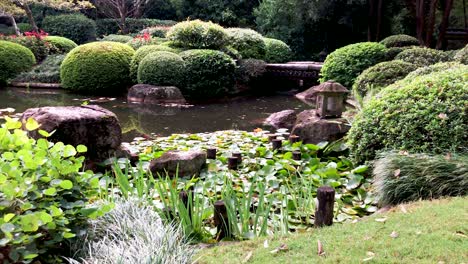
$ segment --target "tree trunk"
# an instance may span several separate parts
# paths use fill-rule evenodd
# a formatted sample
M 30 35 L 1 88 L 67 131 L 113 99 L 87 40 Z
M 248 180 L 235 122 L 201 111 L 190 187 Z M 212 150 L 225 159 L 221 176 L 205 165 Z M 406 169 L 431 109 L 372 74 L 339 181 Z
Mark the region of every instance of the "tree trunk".
M 35 22 L 32 12 L 29 7 L 28 4 L 25 3 L 23 6 L 24 11 L 25 11 L 27 16 L 29 20 L 33 31 L 37 33 L 39 32 L 39 30 Z
M 415 4 L 416 12 L 416 23 L 417 37 L 421 45 L 425 45 L 424 36 L 425 25 L 424 12 L 424 0 L 416 0 L 416 6 Z
M 6 14 L 8 18 L 9 17 L 11 21 L 11 23 L 15 31 L 15 35 L 18 36 L 22 33 L 20 31 L 13 16 L 11 15 Z
M 377 15 L 377 19 L 376 32 L 375 41 L 379 41 L 380 37 L 381 29 L 383 8 L 383 0 L 379 0 L 378 4 Z
M 445 6 L 443 16 L 439 29 L 439 34 L 436 48 L 439 49 L 443 48 L 443 45 L 445 41 L 445 36 L 447 29 L 448 25 L 448 21 L 450 16 L 451 11 L 453 7 L 453 0 L 446 0 L 445 2 Z
M 374 31 L 374 10 L 374 0 L 369 0 L 369 5 L 368 22 L 368 35 L 367 37 L 368 41 L 373 41 Z
M 438 2 L 438 0 L 431 0 L 429 15 L 427 26 L 425 42 L 426 44 L 426 46 L 430 47 L 432 46 L 433 32 L 434 32 L 435 20 L 436 7 Z

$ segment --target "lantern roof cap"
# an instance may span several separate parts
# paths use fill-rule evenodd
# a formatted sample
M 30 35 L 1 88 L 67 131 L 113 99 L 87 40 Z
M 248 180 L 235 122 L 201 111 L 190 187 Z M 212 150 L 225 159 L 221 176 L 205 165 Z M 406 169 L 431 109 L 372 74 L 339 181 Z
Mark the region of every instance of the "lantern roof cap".
M 339 83 L 332 80 L 329 80 L 313 88 L 314 92 L 319 93 L 349 93 L 349 90 L 345 87 Z

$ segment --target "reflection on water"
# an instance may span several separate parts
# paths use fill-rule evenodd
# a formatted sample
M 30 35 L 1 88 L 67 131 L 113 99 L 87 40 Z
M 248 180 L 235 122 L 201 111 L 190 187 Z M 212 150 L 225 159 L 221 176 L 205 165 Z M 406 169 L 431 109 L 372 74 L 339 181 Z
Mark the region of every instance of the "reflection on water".
M 121 122 L 123 131 L 130 134 L 125 138 L 136 135 L 135 132 L 147 134 L 155 133 L 156 135 L 165 136 L 174 133 L 186 133 L 209 132 L 218 130 L 235 129 L 250 131 L 257 127 L 261 126 L 261 122 L 271 113 L 287 109 L 294 109 L 300 111 L 311 107 L 292 96 L 281 95 L 275 96 L 239 99 L 227 102 L 202 105 L 197 105 L 187 108 L 155 106 L 144 106 L 137 104 L 127 104 L 125 98 L 117 98 L 113 101 L 101 102 L 92 102 L 99 98 L 75 95 L 59 90 L 31 89 L 21 89 L 11 88 L 9 89 L 0 89 L 0 108 L 13 107 L 18 112 L 22 112 L 28 108 L 46 106 L 77 106 L 86 101 L 91 101 L 90 104 L 97 104 L 114 112 Z

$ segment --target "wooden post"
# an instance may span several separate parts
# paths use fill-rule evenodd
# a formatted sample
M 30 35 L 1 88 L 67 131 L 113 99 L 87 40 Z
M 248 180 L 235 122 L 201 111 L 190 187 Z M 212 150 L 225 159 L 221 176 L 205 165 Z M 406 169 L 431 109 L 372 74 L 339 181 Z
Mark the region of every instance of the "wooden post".
M 282 146 L 282 140 L 278 139 L 273 139 L 272 142 L 273 150 L 277 150 L 281 148 Z
M 217 149 L 215 148 L 208 148 L 207 151 L 207 159 L 216 159 L 217 151 Z
M 237 169 L 238 165 L 238 158 L 236 157 L 229 157 L 228 160 L 228 169 L 235 170 Z
M 215 225 L 217 228 L 217 240 L 220 240 L 226 237 L 230 236 L 229 224 L 228 219 L 227 210 L 224 201 L 220 200 L 214 203 L 214 221 Z
M 239 152 L 235 152 L 237 153 L 233 153 L 232 156 L 237 158 L 238 164 L 239 166 L 242 162 L 242 154 Z
M 317 193 L 318 204 L 317 209 L 315 213 L 315 217 L 314 226 L 317 227 L 321 227 L 324 225 L 330 226 L 333 222 L 334 209 L 335 194 L 335 190 L 331 187 L 327 186 L 323 186 L 318 188 Z
M 292 152 L 293 156 L 293 160 L 300 160 L 302 159 L 301 154 L 301 152 L 299 151 L 294 151 Z
M 278 135 L 273 134 L 269 134 L 268 137 L 268 141 L 271 142 L 278 137 L 276 136 Z
M 300 141 L 300 137 L 296 135 L 290 135 L 289 138 L 290 143 L 292 144 Z
M 190 189 L 188 194 L 186 191 L 182 191 L 179 193 L 179 197 L 182 202 L 187 210 L 187 211 L 189 215 L 190 221 L 192 218 L 192 210 L 191 205 L 193 205 L 193 193 Z M 192 201 L 190 203 L 189 199 L 190 197 Z

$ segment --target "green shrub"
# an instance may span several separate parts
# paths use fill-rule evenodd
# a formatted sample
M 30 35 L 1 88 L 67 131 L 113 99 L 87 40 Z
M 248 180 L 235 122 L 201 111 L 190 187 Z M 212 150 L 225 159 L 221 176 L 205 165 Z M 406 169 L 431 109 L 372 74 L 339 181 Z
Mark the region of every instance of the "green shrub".
M 137 78 L 138 68 L 140 63 L 148 54 L 159 51 L 165 51 L 170 52 L 177 53 L 177 50 L 174 49 L 166 46 L 158 45 L 148 45 L 142 47 L 136 51 L 131 61 L 130 68 L 130 75 L 132 79 L 133 82 L 137 82 Z
M 442 51 L 428 48 L 417 47 L 409 49 L 403 51 L 396 56 L 395 59 L 400 60 L 420 66 L 425 66 L 434 64 L 438 62 L 442 62 L 449 61 L 450 57 Z
M 241 60 L 242 58 L 241 54 L 234 48 L 230 46 L 226 46 L 219 50 L 221 51 L 228 55 L 235 60 Z
M 19 44 L 27 48 L 32 51 L 34 55 L 37 62 L 39 62 L 46 58 L 49 53 L 49 51 L 51 47 L 52 46 L 41 37 L 31 36 L 21 36 L 19 37 L 13 36 L 9 37 L 6 37 L 5 40 Z
M 282 63 L 290 61 L 292 59 L 293 55 L 292 51 L 288 45 L 282 41 L 275 39 L 268 38 L 264 38 L 264 40 L 266 47 L 265 61 L 271 63 Z
M 50 54 L 65 54 L 72 50 L 73 48 L 77 47 L 77 44 L 71 40 L 64 37 L 52 36 L 48 36 L 43 39 L 50 44 L 49 53 Z
M 89 200 L 96 197 L 99 189 L 99 178 L 90 171 L 82 172 L 84 156 L 76 156 L 86 151 L 86 147 L 82 145 L 75 147 L 58 142 L 52 143 L 43 138 L 36 140 L 29 137 L 27 131 L 21 130 L 22 122 L 10 119 L 0 127 L 0 193 L 1 202 L 0 213 L 1 243 L 2 263 L 62 263 L 61 256 L 68 254 L 67 246 L 73 243 L 72 237 L 85 231 L 86 220 L 90 217 L 101 215 L 102 211 L 97 207 L 89 207 Z M 28 131 L 36 130 L 39 125 L 34 120 L 30 119 L 23 124 Z
M 100 40 L 103 41 L 110 41 L 114 42 L 127 43 L 132 40 L 134 38 L 128 35 L 123 35 L 111 34 L 109 35 L 105 36 Z
M 227 95 L 228 93 L 232 92 L 234 85 L 235 63 L 232 58 L 222 52 L 213 50 L 188 50 L 179 54 L 185 62 L 186 68 L 184 76 L 184 84 L 180 87 L 183 94 L 193 98 L 205 99 Z
M 167 38 L 172 41 L 174 45 L 184 48 L 191 49 L 213 49 L 217 50 L 223 48 L 227 43 L 228 38 L 226 33 L 224 29 L 220 26 L 211 22 L 205 22 L 198 20 L 189 21 L 181 22 L 175 25 L 171 28 L 167 34 Z
M 95 42 L 76 47 L 66 57 L 61 66 L 61 78 L 63 87 L 70 90 L 78 92 L 96 94 L 110 94 L 115 95 L 125 91 L 125 88 L 131 83 L 130 76 L 130 63 L 131 59 L 134 54 L 134 50 L 130 47 L 124 44 L 115 42 Z
M 126 43 L 126 44 L 130 46 L 135 50 L 137 50 L 142 47 L 148 45 L 153 45 L 162 44 L 163 41 L 159 38 L 155 38 L 151 37 L 148 35 L 138 35 L 132 39 Z
M 226 31 L 229 37 L 229 45 L 231 46 L 239 52 L 243 59 L 247 59 L 251 58 L 256 59 L 264 59 L 266 52 L 266 46 L 262 35 L 255 31 L 250 29 L 238 28 L 227 28 Z
M 465 46 L 465 47 L 457 52 L 454 57 L 454 60 L 464 64 L 467 65 L 468 65 L 468 45 Z
M 171 27 L 169 26 L 153 26 L 155 27 L 150 27 L 142 30 L 141 29 L 140 34 L 144 34 L 146 33 L 152 36 L 153 37 L 165 38 Z
M 438 63 L 424 67 L 421 67 L 408 74 L 404 79 L 408 81 L 410 81 L 418 77 L 422 76 L 436 72 L 438 72 L 450 69 L 454 69 L 458 68 L 463 67 L 463 65 L 457 62 L 444 62 Z
M 142 59 L 138 68 L 138 83 L 155 85 L 160 86 L 167 86 L 171 85 L 175 86 L 179 86 L 181 82 L 181 78 L 184 73 L 184 62 L 182 58 L 178 55 L 174 53 L 165 51 L 157 51 L 149 54 Z
M 456 60 L 454 59 L 456 55 L 459 51 L 460 50 L 446 50 L 445 52 L 449 59 L 451 61 Z
M 327 56 L 320 73 L 321 75 L 320 82 L 324 82 L 329 80 L 333 80 L 345 86 L 350 88 L 359 74 L 366 69 L 384 60 L 386 55 L 386 48 L 382 44 L 370 42 L 365 42 L 361 43 L 358 43 L 345 46 L 336 50 Z
M 15 43 L 0 40 L 0 86 L 5 85 L 9 79 L 14 77 L 21 72 L 29 70 L 36 62 L 34 55 L 29 49 L 25 47 Z
M 57 54 L 53 55 L 49 55 L 41 64 L 35 66 L 31 71 L 21 73 L 13 80 L 16 82 L 23 82 L 30 83 L 28 82 L 37 83 L 60 83 L 60 66 L 65 57 L 65 54 Z
M 43 29 L 50 34 L 53 35 L 65 37 L 73 41 L 78 44 L 81 44 L 96 40 L 96 23 L 92 20 L 81 14 L 68 14 L 66 15 L 50 16 L 46 16 L 43 22 Z
M 126 18 L 126 26 L 129 33 L 137 33 L 142 30 L 149 27 L 162 26 L 171 26 L 176 24 L 177 22 L 170 20 L 148 19 L 144 19 Z M 101 36 L 120 33 L 119 25 L 120 21 L 117 19 L 96 19 L 97 28 L 97 32 L 98 36 Z
M 416 46 L 408 46 L 404 47 L 392 47 L 387 49 L 386 55 L 386 59 L 387 61 L 394 60 L 396 56 L 402 52 L 403 51 L 414 47 Z
M 393 35 L 386 38 L 381 41 L 380 43 L 384 45 L 388 48 L 397 47 L 415 46 L 419 46 L 419 42 L 417 38 L 407 35 L 401 34 L 399 35 Z
M 441 155 L 426 155 L 420 154 L 406 155 L 395 153 L 386 153 L 382 157 L 375 162 L 373 171 L 374 179 L 374 184 L 376 188 L 378 200 L 381 205 L 392 205 L 414 201 L 422 199 L 437 199 L 446 196 L 466 196 L 468 193 L 468 156 L 458 156 L 448 157 Z
M 418 68 L 413 64 L 397 60 L 392 61 L 382 62 L 369 68 L 364 71 L 357 77 L 352 89 L 354 93 L 361 97 L 364 97 L 368 91 L 377 92 L 383 88 L 403 78 L 411 72 Z
M 468 152 L 468 125 L 466 105 L 468 93 L 468 65 L 422 76 L 411 80 L 405 79 L 389 86 L 380 92 L 379 96 L 370 100 L 356 117 L 348 134 L 350 149 L 356 161 L 361 162 L 372 160 L 377 152 L 388 149 L 406 150 L 411 152 L 424 153 Z
M 32 31 L 32 26 L 28 23 L 18 23 L 17 26 L 21 33 L 26 32 Z
M 266 62 L 262 60 L 252 59 L 245 59 L 247 60 L 242 60 L 238 61 L 238 66 L 236 69 L 236 80 L 237 84 L 246 85 L 251 85 L 266 72 Z

